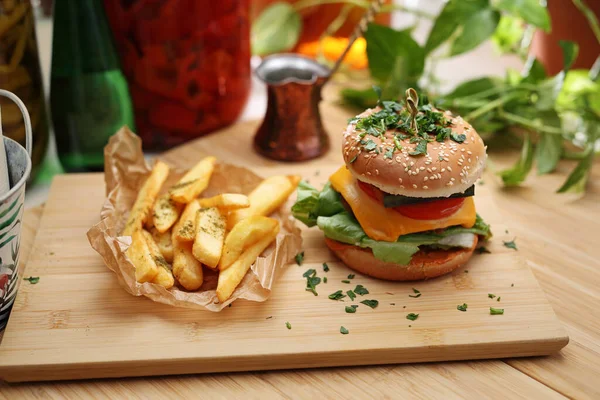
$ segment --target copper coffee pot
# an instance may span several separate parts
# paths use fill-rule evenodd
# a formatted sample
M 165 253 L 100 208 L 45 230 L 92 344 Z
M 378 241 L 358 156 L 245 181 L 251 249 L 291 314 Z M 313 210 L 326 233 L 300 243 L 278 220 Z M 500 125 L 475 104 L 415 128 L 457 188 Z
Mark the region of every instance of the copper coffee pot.
M 280 54 L 265 58 L 256 70 L 256 76 L 267 84 L 268 96 L 268 103 L 265 117 L 254 139 L 254 146 L 257 152 L 269 158 L 282 161 L 302 161 L 318 157 L 325 153 L 329 147 L 329 139 L 322 125 L 319 109 L 322 87 L 330 73 L 330 69 L 308 58 L 295 54 Z

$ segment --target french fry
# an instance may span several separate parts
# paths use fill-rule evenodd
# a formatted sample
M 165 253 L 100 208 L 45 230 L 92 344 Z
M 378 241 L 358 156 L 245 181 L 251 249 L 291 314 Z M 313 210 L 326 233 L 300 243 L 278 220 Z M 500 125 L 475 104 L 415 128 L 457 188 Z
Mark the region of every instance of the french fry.
M 173 260 L 173 273 L 179 284 L 187 290 L 192 291 L 199 289 L 203 282 L 203 272 L 202 265 L 193 255 L 192 249 L 193 243 L 190 241 L 183 241 L 179 240 L 176 232 L 179 231 L 182 225 L 186 221 L 181 217 L 172 230 Z
M 171 263 L 173 260 L 173 252 L 172 235 L 171 231 L 164 232 L 162 233 L 158 231 L 156 227 L 155 227 L 150 230 L 154 241 L 159 248 L 160 252 L 167 262 Z
M 248 270 L 264 250 L 272 243 L 279 231 L 279 224 L 275 229 L 261 239 L 256 243 L 247 248 L 235 262 L 227 269 L 219 273 L 217 288 L 216 290 L 217 296 L 220 302 L 226 301 L 232 294 L 244 277 Z
M 180 179 L 178 183 L 169 190 L 170 198 L 176 202 L 186 204 L 195 198 L 205 190 L 209 183 L 216 161 L 216 157 L 209 156 L 202 160 L 191 169 Z
M 221 213 L 217 207 L 202 208 L 198 212 L 195 226 L 196 232 L 193 248 L 193 254 L 196 259 L 208 267 L 212 268 L 216 268 L 221 257 L 225 235 L 226 223 L 226 219 Z
M 204 208 L 213 207 L 217 207 L 222 210 L 227 211 L 243 208 L 247 208 L 251 205 L 248 197 L 242 194 L 233 194 L 225 193 L 227 194 L 222 194 L 209 198 L 199 199 L 200 205 Z
M 155 203 L 153 209 L 153 223 L 157 230 L 161 233 L 167 232 L 178 220 L 184 205 L 171 200 L 169 193 L 165 193 L 158 198 Z
M 194 200 L 187 204 L 183 212 L 179 221 L 175 227 L 174 232 L 175 236 L 178 240 L 192 242 L 190 241 L 194 241 L 196 234 L 196 215 L 200 207 L 198 201 Z
M 223 252 L 219 264 L 219 268 L 222 272 L 237 260 L 245 249 L 257 242 L 272 231 L 279 225 L 279 221 L 275 219 L 263 216 L 251 216 L 236 224 L 233 228 L 227 235 L 224 243 Z
M 150 175 L 142 187 L 130 213 L 128 220 L 122 233 L 123 236 L 131 236 L 136 231 L 140 230 L 149 217 L 150 211 L 163 184 L 167 178 L 169 171 L 168 165 L 160 161 L 158 161 L 155 165 Z
M 131 235 L 132 239 L 132 243 L 126 252 L 127 255 L 135 267 L 135 277 L 137 282 L 142 283 L 151 281 L 156 277 L 159 272 L 159 269 L 151 255 L 148 245 L 141 230 L 136 230 Z
M 183 242 L 175 240 L 174 246 L 173 274 L 181 286 L 190 291 L 194 291 L 200 288 L 203 282 L 203 275 L 202 264 L 192 255 L 192 242 Z
M 233 211 L 229 214 L 228 221 L 228 229 L 232 229 L 238 222 L 252 215 L 259 215 L 268 216 L 284 203 L 297 186 L 301 178 L 298 176 L 284 176 L 283 175 L 270 177 L 261 182 L 248 196 L 250 201 L 250 207 Z
M 151 234 L 147 230 L 142 230 L 141 232 L 149 250 L 151 258 L 153 259 L 156 264 L 158 268 L 158 273 L 151 282 L 157 284 L 168 289 L 174 286 L 174 278 L 169 265 L 163 256 L 158 245 L 154 240 Z

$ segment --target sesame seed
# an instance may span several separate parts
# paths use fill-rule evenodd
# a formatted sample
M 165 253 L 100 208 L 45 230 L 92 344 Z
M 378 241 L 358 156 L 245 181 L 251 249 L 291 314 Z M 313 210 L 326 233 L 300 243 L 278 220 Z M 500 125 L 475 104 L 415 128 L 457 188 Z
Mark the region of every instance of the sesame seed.
M 465 152 L 465 148 L 463 148 L 462 147 L 461 152 Z
M 398 178 L 400 185 L 403 181 L 402 178 Z
M 451 167 L 449 166 L 447 167 L 448 171 L 452 171 Z
M 422 171 L 425 170 L 425 167 L 422 167 L 422 166 L 418 169 Z
M 468 162 L 471 163 L 472 162 L 471 158 L 468 158 Z
M 404 185 L 400 185 L 400 188 L 403 189 L 405 188 Z
M 410 162 L 410 165 L 411 167 L 414 166 L 414 162 Z
M 376 175 L 379 175 L 379 171 L 380 170 L 376 169 L 375 170 Z
M 366 173 L 368 174 L 366 175 L 371 176 L 371 173 L 369 172 Z
M 427 172 L 431 173 L 432 171 L 432 169 L 431 168 L 427 168 Z
M 426 165 L 430 165 L 431 163 L 431 161 L 426 161 L 425 163 Z
M 416 189 L 417 187 L 417 185 L 415 184 L 413 184 L 413 188 Z
M 453 183 L 455 180 L 455 178 L 452 177 L 451 180 Z
M 436 171 L 437 169 L 437 167 L 432 167 L 431 169 L 432 171 Z
M 427 190 L 428 188 L 428 186 L 423 186 L 423 189 Z
M 395 159 L 396 162 L 401 163 L 401 158 L 400 156 L 396 156 Z
M 446 168 L 442 168 L 441 171 L 441 172 L 445 172 Z
M 366 159 L 370 158 L 369 154 L 365 154 L 364 157 Z
M 402 164 L 406 169 L 407 165 L 406 163 L 402 163 Z
M 453 184 L 452 180 L 451 182 L 449 182 L 445 185 L 448 186 L 452 186 Z
M 468 156 L 469 155 L 472 155 L 472 152 L 471 151 L 467 151 Z
M 424 178 L 424 181 L 427 181 L 429 179 L 426 175 Z

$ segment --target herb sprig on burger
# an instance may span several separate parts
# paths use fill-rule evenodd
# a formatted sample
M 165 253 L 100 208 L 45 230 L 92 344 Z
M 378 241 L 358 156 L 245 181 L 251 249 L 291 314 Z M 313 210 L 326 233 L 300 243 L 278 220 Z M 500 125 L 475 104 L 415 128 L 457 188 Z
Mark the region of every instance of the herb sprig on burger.
M 416 280 L 434 277 L 447 273 L 465 264 L 471 257 L 479 241 L 491 237 L 490 227 L 476 213 L 473 199 L 475 182 L 482 174 L 487 156 L 485 145 L 475 130 L 462 118 L 437 109 L 425 100 L 420 103 L 415 91 L 409 88 L 405 105 L 392 101 L 383 101 L 374 109 L 369 109 L 351 120 L 344 133 L 342 148 L 345 165 L 332 175 L 321 192 L 304 182 L 299 184 L 297 201 L 292 208 L 293 215 L 308 226 L 318 226 L 324 233 L 327 246 L 349 267 L 371 276 L 392 280 Z

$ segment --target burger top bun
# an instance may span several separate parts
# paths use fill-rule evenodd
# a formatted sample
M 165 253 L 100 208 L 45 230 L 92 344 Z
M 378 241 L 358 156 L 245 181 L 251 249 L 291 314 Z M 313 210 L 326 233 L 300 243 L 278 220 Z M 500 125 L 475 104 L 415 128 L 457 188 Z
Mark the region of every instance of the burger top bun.
M 428 135 L 432 140 L 427 145 L 427 154 L 411 155 L 416 150 L 417 142 L 410 143 L 412 135 L 405 134 L 401 139 L 402 130 L 388 130 L 381 136 L 366 134 L 364 130 L 358 129 L 356 119 L 348 125 L 344 133 L 343 144 L 343 155 L 346 165 L 353 175 L 359 180 L 372 185 L 387 193 L 419 198 L 436 197 L 448 197 L 453 194 L 463 192 L 475 183 L 483 171 L 486 159 L 486 148 L 481 138 L 470 124 L 446 111 L 443 116 L 451 123 L 447 126 L 455 136 L 465 134 L 464 141 L 460 143 L 448 137 L 442 142 L 438 142 L 435 135 Z M 363 118 L 380 111 L 380 107 L 367 110 L 357 117 Z

